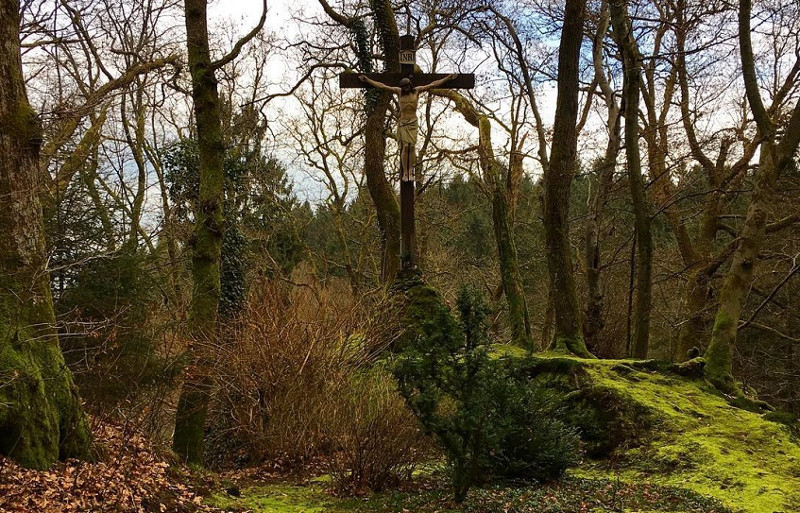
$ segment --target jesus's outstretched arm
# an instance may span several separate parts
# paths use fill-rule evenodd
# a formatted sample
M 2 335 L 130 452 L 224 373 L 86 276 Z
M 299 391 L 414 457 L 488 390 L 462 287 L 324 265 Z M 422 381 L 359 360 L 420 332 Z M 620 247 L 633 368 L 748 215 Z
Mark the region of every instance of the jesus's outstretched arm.
M 449 81 L 455 79 L 459 74 L 451 74 L 441 79 L 437 80 L 425 85 L 417 87 L 417 91 L 422 92 L 437 88 L 443 85 Z
M 376 81 L 371 79 L 365 75 L 359 75 L 358 77 L 361 81 L 366 83 L 376 88 L 383 90 L 389 91 L 396 94 L 400 94 L 402 88 L 387 85 L 381 82 Z

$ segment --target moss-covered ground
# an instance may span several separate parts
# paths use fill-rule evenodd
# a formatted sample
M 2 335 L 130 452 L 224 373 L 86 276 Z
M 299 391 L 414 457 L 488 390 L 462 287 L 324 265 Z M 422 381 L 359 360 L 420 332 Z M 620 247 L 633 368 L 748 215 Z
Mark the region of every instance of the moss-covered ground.
M 325 492 L 326 483 L 297 486 L 280 484 L 244 486 L 240 497 L 232 497 L 222 492 L 210 498 L 211 503 L 229 510 L 284 513 L 403 512 L 414 513 L 565 512 L 635 511 L 640 512 L 726 512 L 781 513 L 800 512 L 800 448 L 785 425 L 766 420 L 763 415 L 737 408 L 706 384 L 673 374 L 658 365 L 644 365 L 631 361 L 586 360 L 550 355 L 527 360 L 533 376 L 562 391 L 572 403 L 577 424 L 583 426 L 588 454 L 594 448 L 594 459 L 589 457 L 558 483 L 541 486 L 503 486 L 471 490 L 468 500 L 457 508 L 444 479 L 434 480 L 407 490 L 382 493 L 360 498 L 336 498 Z M 498 347 L 497 358 L 524 359 L 525 355 Z
M 595 513 L 611 511 L 634 512 L 734 513 L 719 501 L 682 489 L 657 486 L 649 483 L 634 484 L 604 479 L 567 478 L 558 483 L 541 486 L 496 486 L 472 490 L 463 505 L 455 505 L 452 500 L 452 491 L 443 486 L 375 494 L 360 498 L 334 498 L 318 485 L 291 486 L 283 484 L 253 486 L 244 489 L 238 498 L 220 492 L 205 502 L 228 511 L 283 513 L 521 513 L 591 512 Z
M 793 512 L 800 511 L 800 448 L 785 425 L 765 420 L 764 416 L 731 406 L 725 399 L 700 382 L 662 372 L 637 370 L 632 362 L 594 360 L 581 362 L 588 376 L 582 380 L 595 390 L 607 392 L 635 406 L 631 411 L 640 411 L 640 422 L 647 427 L 638 438 L 618 448 L 606 459 L 587 464 L 574 471 L 573 475 L 589 478 L 604 478 L 612 474 L 624 481 L 633 483 L 645 480 L 657 484 L 691 490 L 700 494 L 717 498 L 730 507 L 756 513 Z

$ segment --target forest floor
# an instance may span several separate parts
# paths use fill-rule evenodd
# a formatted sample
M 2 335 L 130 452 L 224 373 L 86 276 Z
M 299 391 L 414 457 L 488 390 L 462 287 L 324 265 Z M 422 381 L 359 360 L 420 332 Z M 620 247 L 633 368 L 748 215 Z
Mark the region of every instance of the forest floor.
M 300 476 L 261 469 L 248 469 L 218 474 L 187 469 L 168 459 L 168 452 L 153 446 L 145 439 L 119 426 L 93 422 L 98 449 L 98 462 L 63 461 L 48 471 L 25 470 L 0 457 L 0 512 L 213 512 L 226 511 L 264 513 L 441 513 L 630 512 L 783 513 L 800 512 L 800 448 L 787 426 L 766 419 L 764 415 L 740 409 L 697 382 L 659 371 L 645 370 L 628 361 L 596 361 L 556 358 L 542 359 L 550 369 L 537 379 L 567 379 L 593 400 L 614 399 L 604 404 L 613 414 L 607 427 L 625 434 L 620 445 L 601 460 L 587 460 L 561 480 L 547 485 L 497 486 L 472 490 L 465 504 L 455 506 L 442 468 L 430 470 L 400 489 L 356 497 L 340 497 L 332 493 L 322 465 Z
M 25 470 L 5 458 L 0 458 L 0 512 L 17 513 L 103 512 L 256 513 L 566 513 L 616 511 L 735 513 L 718 500 L 683 489 L 659 486 L 648 482 L 628 483 L 613 479 L 569 477 L 548 485 L 496 486 L 472 490 L 463 505 L 456 505 L 442 469 L 434 470 L 396 490 L 353 497 L 341 497 L 331 491 L 329 476 L 322 474 L 315 476 L 276 472 L 270 467 L 251 468 L 217 474 L 170 464 L 159 456 L 165 453 L 148 444 L 143 438 L 127 434 L 117 426 L 96 423 L 95 430 L 101 459 L 93 463 L 68 460 L 47 471 Z
M 439 482 L 426 481 L 400 491 L 378 493 L 358 498 L 338 498 L 328 493 L 324 484 L 314 482 L 294 485 L 284 483 L 254 484 L 239 491 L 240 496 L 234 497 L 225 492 L 218 492 L 207 501 L 225 510 L 251 512 L 302 513 L 546 513 L 564 512 L 568 513 L 621 511 L 724 513 L 736 511 L 727 508 L 715 499 L 682 489 L 662 487 L 648 483 L 633 484 L 608 480 L 567 477 L 557 482 L 546 485 L 524 486 L 495 486 L 472 490 L 464 504 L 456 505 L 452 499 L 452 491 L 443 480 Z

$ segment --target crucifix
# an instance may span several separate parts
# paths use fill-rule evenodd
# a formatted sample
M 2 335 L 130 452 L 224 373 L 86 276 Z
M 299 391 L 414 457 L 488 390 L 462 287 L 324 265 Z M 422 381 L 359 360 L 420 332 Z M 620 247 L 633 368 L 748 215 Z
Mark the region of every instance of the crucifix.
M 415 239 L 415 219 L 414 215 L 416 151 L 415 147 L 418 129 L 417 107 L 420 93 L 435 88 L 460 89 L 470 89 L 474 87 L 474 74 L 433 74 L 415 73 L 415 38 L 410 35 L 400 36 L 400 73 L 370 73 L 366 74 L 344 73 L 339 76 L 340 88 L 378 88 L 398 95 L 399 108 L 397 138 L 400 149 L 401 236 L 401 259 L 403 267 L 415 267 L 417 262 Z

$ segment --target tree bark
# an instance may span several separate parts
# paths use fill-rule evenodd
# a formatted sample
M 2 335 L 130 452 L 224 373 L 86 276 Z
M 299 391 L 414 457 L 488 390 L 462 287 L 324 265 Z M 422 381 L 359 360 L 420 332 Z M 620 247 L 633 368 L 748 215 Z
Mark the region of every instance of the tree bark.
M 642 172 L 639 148 L 639 102 L 641 83 L 641 58 L 636 41 L 633 36 L 631 23 L 628 14 L 626 1 L 612 0 L 610 4 L 611 19 L 614 35 L 621 52 L 623 61 L 623 107 L 625 123 L 624 137 L 627 161 L 628 178 L 634 211 L 637 243 L 636 294 L 634 317 L 635 321 L 631 357 L 645 359 L 648 355 L 650 318 L 652 301 L 652 263 L 653 255 L 650 208 L 646 193 Z
M 581 317 L 572 266 L 571 250 L 569 242 L 569 203 L 571 184 L 576 168 L 580 46 L 582 38 L 585 7 L 585 0 L 567 0 L 559 50 L 556 110 L 550 161 L 544 172 L 544 223 L 550 287 L 553 291 L 555 314 L 555 332 L 549 347 L 584 357 L 592 357 L 585 345 L 581 327 Z
M 519 268 L 518 257 L 509 211 L 508 201 L 506 192 L 500 183 L 496 183 L 493 188 L 492 201 L 492 210 L 493 224 L 498 254 L 502 285 L 508 307 L 509 323 L 511 327 L 512 341 L 520 346 L 533 350 L 533 341 L 531 331 L 529 313 Z
M 392 283 L 400 267 L 401 261 L 401 236 L 400 207 L 394 190 L 386 175 L 385 168 L 386 146 L 386 115 L 391 101 L 391 93 L 370 89 L 365 92 L 365 145 L 364 172 L 369 193 L 375 207 L 381 236 L 381 281 L 385 284 Z M 399 71 L 399 35 L 391 3 L 386 0 L 370 0 L 369 5 L 386 65 L 386 71 Z M 318 0 L 326 14 L 334 21 L 350 31 L 356 51 L 356 57 L 360 71 L 367 74 L 373 71 L 372 63 L 375 56 L 370 44 L 369 34 L 363 21 L 357 17 L 348 17 L 334 10 L 326 0 Z
M 401 265 L 401 250 L 400 209 L 395 192 L 387 178 L 385 170 L 386 139 L 385 132 L 386 116 L 391 98 L 391 92 L 367 92 L 367 119 L 365 129 L 365 171 L 368 189 L 376 209 L 382 240 L 382 281 L 387 284 L 393 281 Z M 391 4 L 388 0 L 370 0 L 370 6 L 386 66 L 386 71 L 399 71 L 399 34 Z M 373 102 L 368 101 L 370 94 L 380 96 Z
M 29 105 L 22 72 L 19 33 L 19 2 L 15 0 L 0 0 L 0 155 L 0 225 L 3 234 L 0 238 L 0 388 L 0 451 L 26 466 L 44 469 L 59 458 L 90 457 L 90 434 L 77 392 L 59 346 L 51 295 L 43 230 L 42 196 L 45 176 L 38 163 L 43 131 L 37 116 Z
M 400 242 L 401 238 L 400 227 L 400 209 L 394 189 L 386 176 L 385 168 L 386 150 L 386 137 L 384 132 L 386 123 L 386 115 L 390 100 L 390 93 L 385 92 L 369 91 L 367 95 L 375 95 L 379 97 L 373 106 L 368 105 L 367 118 L 365 126 L 365 147 L 364 170 L 366 177 L 367 187 L 376 210 L 379 229 L 381 233 L 381 278 L 383 283 L 390 284 L 394 279 L 400 267 Z
M 777 181 L 783 170 L 790 165 L 800 142 L 800 100 L 795 106 L 783 137 L 778 139 L 775 125 L 763 103 L 760 93 L 751 41 L 751 0 L 740 0 L 739 25 L 739 34 L 742 68 L 746 94 L 757 128 L 758 135 L 762 142 L 756 181 L 743 228 L 740 233 L 738 245 L 733 256 L 733 262 L 725 278 L 720 296 L 720 305 L 716 315 L 710 343 L 706 353 L 705 377 L 718 389 L 727 393 L 739 393 L 738 387 L 733 378 L 733 353 L 743 305 L 752 279 L 755 266 L 765 233 L 769 201 Z
M 610 13 L 607 5 L 604 1 L 593 45 L 593 61 L 595 78 L 601 89 L 607 109 L 608 141 L 604 155 L 594 171 L 596 179 L 589 196 L 589 213 L 585 229 L 585 243 L 584 254 L 588 294 L 583 331 L 587 344 L 592 347 L 604 326 L 604 295 L 601 284 L 601 250 L 600 231 L 603 220 L 603 212 L 611 190 L 620 144 L 620 126 L 619 119 L 620 109 L 617 103 L 615 91 L 611 88 L 603 68 L 603 42 L 610 23 Z
M 703 206 L 699 232 L 690 243 L 687 232 L 678 216 L 668 214 L 667 219 L 674 233 L 679 236 L 679 248 L 684 264 L 689 272 L 689 276 L 684 301 L 688 318 L 681 326 L 673 360 L 684 361 L 693 347 L 703 347 L 707 342 L 707 334 L 712 323 L 708 305 L 711 294 L 711 282 L 718 269 L 733 253 L 732 249 L 726 248 L 714 254 L 713 247 L 720 224 L 720 216 L 724 208 L 737 195 L 726 193 L 738 189 L 758 145 L 755 140 L 745 143 L 743 153 L 735 163 L 729 165 L 727 161 L 733 139 L 724 138 L 721 142 L 717 157 L 713 161 L 704 151 L 697 136 L 690 106 L 689 74 L 686 63 L 686 41 L 689 30 L 696 21 L 688 21 L 685 16 L 686 8 L 684 0 L 678 0 L 675 11 L 676 18 L 675 37 L 677 48 L 675 63 L 677 79 L 681 94 L 680 104 L 682 121 L 692 155 L 701 165 L 706 175 L 710 189 Z M 660 183 L 665 192 L 662 196 L 666 202 L 675 195 L 669 175 Z
M 208 347 L 215 340 L 220 294 L 220 268 L 223 231 L 223 170 L 224 148 L 221 134 L 220 107 L 216 80 L 210 56 L 207 23 L 206 0 L 185 0 L 185 18 L 189 67 L 192 80 L 192 93 L 198 141 L 199 165 L 199 194 L 194 213 L 195 221 L 192 245 L 192 275 L 193 287 L 189 315 L 189 323 L 192 341 L 188 351 L 189 361 L 176 415 L 173 449 L 185 462 L 202 464 L 204 451 L 204 432 L 209 400 L 210 379 L 206 372 Z

